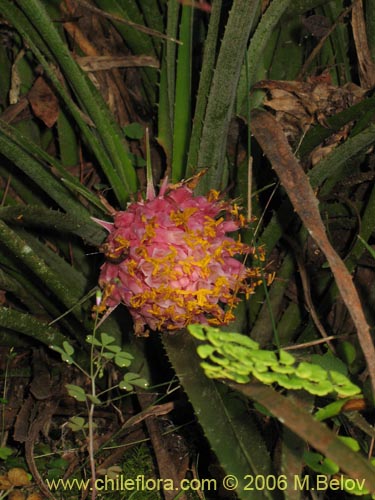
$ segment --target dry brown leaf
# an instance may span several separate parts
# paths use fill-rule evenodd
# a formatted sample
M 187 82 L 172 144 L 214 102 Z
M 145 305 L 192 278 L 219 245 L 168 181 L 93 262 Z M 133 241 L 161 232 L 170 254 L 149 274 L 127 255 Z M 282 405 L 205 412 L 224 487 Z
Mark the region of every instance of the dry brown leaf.
M 38 77 L 28 95 L 28 100 L 35 115 L 44 122 L 47 127 L 51 128 L 57 121 L 59 113 L 59 108 L 58 99 L 50 87 L 46 82 L 43 77 Z
M 353 3 L 352 16 L 352 27 L 354 42 L 356 47 L 359 69 L 359 74 L 362 87 L 368 89 L 374 87 L 375 83 L 375 67 L 369 47 L 366 32 L 366 26 L 363 8 L 363 4 L 362 0 L 358 0 Z
M 22 491 L 18 490 L 14 490 L 10 492 L 8 498 L 10 500 L 25 500 L 26 496 L 25 495 Z
M 25 486 L 30 484 L 30 480 L 28 475 L 26 471 L 24 469 L 16 467 L 17 468 L 12 468 L 8 471 L 7 475 L 9 480 L 13 486 Z
M 350 82 L 342 87 L 332 85 L 329 73 L 323 73 L 321 76 L 308 78 L 306 82 L 294 81 L 275 81 L 271 80 L 258 82 L 253 88 L 267 89 L 268 93 L 264 101 L 265 106 L 274 110 L 276 118 L 292 145 L 297 145 L 312 125 L 319 124 L 327 128 L 327 118 L 338 113 L 362 100 L 366 90 Z M 347 124 L 339 131 L 334 133 L 315 149 L 311 155 L 310 162 L 314 165 L 332 151 L 342 140 L 346 138 L 351 128 L 351 124 Z
M 7 490 L 11 488 L 13 486 L 9 479 L 7 475 L 6 474 L 0 476 L 0 490 Z
M 84 71 L 98 71 L 109 70 L 114 68 L 135 67 L 146 67 L 159 68 L 160 65 L 158 60 L 151 56 L 138 56 L 129 55 L 125 56 L 93 56 L 77 57 L 75 58 L 77 62 Z

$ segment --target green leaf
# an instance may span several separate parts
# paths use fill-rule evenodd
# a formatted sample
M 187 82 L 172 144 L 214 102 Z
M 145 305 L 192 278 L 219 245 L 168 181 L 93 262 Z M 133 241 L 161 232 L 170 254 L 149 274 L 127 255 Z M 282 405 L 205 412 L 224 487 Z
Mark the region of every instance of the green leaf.
M 314 471 L 318 473 L 331 475 L 337 473 L 339 470 L 339 466 L 331 460 L 318 453 L 313 452 L 309 451 L 305 451 L 303 455 L 303 459 L 307 466 L 308 466 Z
M 84 418 L 77 416 L 71 416 L 69 420 L 67 426 L 74 432 L 81 431 L 85 429 L 86 423 Z
M 132 391 L 134 388 L 131 384 L 123 380 L 122 379 L 119 383 L 119 387 L 121 390 L 128 391 Z
M 294 356 L 287 352 L 281 349 L 279 352 L 279 359 L 281 364 L 288 366 L 294 365 L 295 361 L 295 360 Z
M 131 364 L 134 358 L 133 357 L 130 353 L 122 351 L 120 352 L 115 354 L 115 362 L 117 366 L 122 367 L 129 367 Z
M 86 342 L 92 345 L 97 346 L 102 346 L 101 342 L 96 338 L 92 335 L 87 335 L 86 338 Z
M 327 371 L 320 367 L 320 366 L 305 362 L 300 362 L 295 372 L 297 376 L 303 379 L 307 379 L 313 381 L 319 382 L 319 381 L 327 379 Z
M 87 394 L 87 399 L 89 399 L 90 400 L 92 404 L 97 405 L 101 405 L 102 403 L 100 399 L 98 397 L 91 394 Z
M 72 345 L 69 342 L 65 341 L 63 343 L 63 347 L 65 351 L 68 355 L 68 356 L 72 356 L 74 353 L 74 349 Z
M 348 372 L 347 367 L 343 361 L 332 353 L 333 352 L 329 351 L 322 355 L 313 354 L 311 357 L 311 361 L 315 364 L 320 366 L 327 371 L 334 370 L 343 374 L 343 375 L 347 375 Z
M 0 460 L 6 460 L 13 454 L 13 450 L 10 448 L 5 446 L 1 446 L 3 447 L 0 447 Z
M 176 74 L 173 128 L 173 145 L 172 168 L 172 182 L 178 182 L 184 177 L 188 144 L 190 136 L 191 122 L 191 77 L 191 65 L 193 45 L 192 44 L 193 22 L 193 13 L 194 9 L 189 5 L 183 5 L 181 11 L 181 18 L 179 34 L 179 38 L 183 44 L 178 46 L 178 50 Z
M 251 38 L 250 45 L 246 55 L 249 72 L 247 77 L 245 67 L 243 67 L 239 84 L 238 93 L 238 113 L 246 114 L 246 102 L 251 88 L 257 80 L 257 73 L 261 67 L 264 54 L 268 42 L 285 12 L 292 0 L 273 0 L 267 9 L 263 14 L 258 24 L 255 32 Z
M 115 355 L 114 353 L 110 352 L 103 352 L 102 355 L 103 358 L 107 360 L 111 360 L 114 359 Z
M 204 118 L 206 111 L 207 103 L 214 71 L 217 54 L 217 46 L 219 35 L 220 21 L 222 17 L 222 0 L 216 0 L 212 4 L 212 9 L 210 15 L 210 20 L 204 45 L 204 50 L 201 70 L 200 74 L 198 91 L 196 101 L 193 125 L 190 141 L 187 163 L 186 176 L 189 177 L 196 173 L 199 148 L 204 124 Z
M 128 391 L 133 390 L 134 386 L 134 385 L 138 387 L 145 388 L 148 386 L 148 382 L 137 374 L 132 372 L 129 372 L 124 375 L 123 380 L 119 383 L 119 387 L 124 390 Z
M 239 480 L 238 494 L 240 499 L 245 499 L 249 498 L 244 489 L 246 484 L 245 480 L 246 474 L 259 474 L 266 475 L 272 473 L 270 458 L 264 442 L 251 415 L 245 409 L 243 402 L 229 393 L 221 384 L 205 377 L 200 367 L 200 359 L 196 353 L 197 343 L 193 337 L 185 332 L 180 332 L 172 336 L 167 334 L 161 337 L 165 350 L 196 413 L 197 417 L 210 444 L 227 474 L 234 474 Z M 220 376 L 223 369 L 220 366 L 214 377 Z M 194 331 L 199 333 L 200 328 L 193 328 Z M 271 494 L 265 492 L 265 496 L 271 498 Z M 249 377 L 244 375 L 244 381 L 248 381 Z
M 138 140 L 143 138 L 145 133 L 144 128 L 141 124 L 137 122 L 133 122 L 123 127 L 124 134 L 130 139 L 138 139 Z
M 341 395 L 345 397 L 353 396 L 360 393 L 361 389 L 350 381 L 346 376 L 341 373 L 331 370 L 329 373 L 334 389 Z
M 328 380 L 310 380 L 302 379 L 302 387 L 311 394 L 322 396 L 326 395 L 330 393 L 334 390 L 332 383 Z
M 357 452 L 360 451 L 360 446 L 357 440 L 351 437 L 343 436 L 338 436 L 341 441 L 353 451 Z
M 324 407 L 319 409 L 315 414 L 314 417 L 316 420 L 321 421 L 331 418 L 337 415 L 341 412 L 342 408 L 347 402 L 350 398 L 346 398 L 330 403 Z
M 211 355 L 215 350 L 215 347 L 208 344 L 204 344 L 206 345 L 199 345 L 197 348 L 197 352 L 199 356 L 203 359 L 205 359 Z
M 101 343 L 103 347 L 107 347 L 108 345 L 113 343 L 114 341 L 115 343 L 115 339 L 114 337 L 109 335 L 106 333 L 103 332 L 99 335 L 101 335 Z
M 353 364 L 357 357 L 357 353 L 355 348 L 352 343 L 351 343 L 347 341 L 342 341 L 338 347 L 339 352 L 341 356 L 344 360 L 347 366 L 349 366 Z
M 281 374 L 279 374 L 281 373 L 275 374 L 275 380 L 280 386 L 285 388 L 289 390 L 299 390 L 303 388 L 304 387 L 303 382 L 300 378 L 294 375 Z
M 250 33 L 254 22 L 257 16 L 259 0 L 234 0 L 225 29 L 210 87 L 200 143 L 197 166 L 199 170 L 208 168 L 207 174 L 201 180 L 196 192 L 201 194 L 206 192 L 210 189 L 221 189 L 225 170 L 227 134 L 234 107 L 237 87 Z
M 113 345 L 113 346 L 110 345 L 106 345 L 105 348 L 112 353 L 120 353 L 121 351 L 121 347 L 117 345 Z
M 81 402 L 85 402 L 87 396 L 84 390 L 84 389 L 79 386 L 72 384 L 66 384 L 66 387 L 70 396 Z
M 206 340 L 206 333 L 203 325 L 199 324 L 191 324 L 193 325 L 189 325 L 188 328 L 189 333 L 199 340 L 203 340 L 202 341 Z
M 39 0 L 30 0 L 21 4 L 20 9 L 7 0 L 0 0 L 0 10 L 7 19 L 22 35 L 42 66 L 79 126 L 101 165 L 120 203 L 125 206 L 129 194 L 136 190 L 137 181 L 135 172 L 127 155 L 127 151 L 120 128 L 115 122 L 101 96 L 73 58 L 67 46 L 63 41 L 52 20 L 49 16 L 43 3 Z M 47 61 L 51 59 L 51 54 L 59 62 L 61 70 L 70 84 L 82 109 L 79 108 L 59 80 L 55 67 Z M 92 123 L 92 129 L 88 126 L 87 122 Z M 87 116 L 85 121 L 81 116 Z
M 72 357 L 63 349 L 58 346 L 54 345 L 50 345 L 50 348 L 60 354 L 63 362 L 65 362 L 69 364 L 73 364 L 74 361 Z
M 123 378 L 124 382 L 136 385 L 140 387 L 144 387 L 148 386 L 148 382 L 146 380 L 139 376 L 139 374 L 131 372 L 129 372 L 125 374 Z

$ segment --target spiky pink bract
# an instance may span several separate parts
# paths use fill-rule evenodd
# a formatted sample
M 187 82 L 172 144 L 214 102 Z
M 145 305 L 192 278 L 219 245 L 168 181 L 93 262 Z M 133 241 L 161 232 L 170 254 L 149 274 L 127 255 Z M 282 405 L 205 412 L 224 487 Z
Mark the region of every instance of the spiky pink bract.
M 237 206 L 219 199 L 219 193 L 213 190 L 206 196 L 194 196 L 192 191 L 187 185 L 169 186 L 164 181 L 158 196 L 148 194 L 148 199 L 130 203 L 126 211 L 117 212 L 111 225 L 106 222 L 102 224 L 109 232 L 108 238 L 102 247 L 107 259 L 101 268 L 99 283 L 104 292 L 101 308 L 112 307 L 122 303 L 127 306 L 134 320 L 136 334 L 143 334 L 146 325 L 153 330 L 174 330 L 183 328 L 192 323 L 204 323 L 214 325 L 223 325 L 234 319 L 233 308 L 238 301 L 237 294 L 241 292 L 249 296 L 260 281 L 260 268 L 246 268 L 243 261 L 237 260 L 233 256 L 255 254 L 254 248 L 226 235 L 238 230 L 244 223 L 244 218 L 239 214 Z M 256 257 L 263 254 L 258 248 Z

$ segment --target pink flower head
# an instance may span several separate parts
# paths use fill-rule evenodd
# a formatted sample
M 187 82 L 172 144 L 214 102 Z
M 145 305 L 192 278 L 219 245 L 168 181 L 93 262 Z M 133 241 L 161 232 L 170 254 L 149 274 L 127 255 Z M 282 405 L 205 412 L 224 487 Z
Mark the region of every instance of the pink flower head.
M 148 191 L 148 199 L 130 203 L 126 211 L 120 211 L 115 214 L 113 224 L 98 221 L 110 232 L 102 248 L 107 260 L 101 267 L 99 283 L 103 291 L 101 306 L 97 310 L 116 306 L 121 303 L 127 306 L 134 320 L 136 334 L 143 334 L 146 325 L 153 330 L 174 330 L 183 328 L 192 323 L 204 323 L 214 325 L 224 325 L 234 319 L 233 309 L 238 301 L 237 294 L 241 292 L 249 296 L 260 281 L 260 272 L 258 268 L 246 268 L 244 262 L 247 255 L 254 254 L 254 248 L 226 235 L 240 229 L 244 224 L 244 218 L 239 214 L 237 205 L 220 200 L 218 192 L 212 191 L 206 196 L 194 196 L 188 185 L 170 186 L 165 180 L 157 197 L 152 191 Z M 261 249 L 257 248 L 258 256 L 262 256 Z M 244 257 L 240 260 L 235 259 L 235 255 Z

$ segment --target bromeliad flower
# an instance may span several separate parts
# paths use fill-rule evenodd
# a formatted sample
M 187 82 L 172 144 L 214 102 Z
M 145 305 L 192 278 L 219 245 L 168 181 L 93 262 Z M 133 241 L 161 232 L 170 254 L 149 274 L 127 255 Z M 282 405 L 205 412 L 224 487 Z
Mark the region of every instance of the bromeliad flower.
M 171 330 L 180 329 L 192 323 L 202 323 L 214 325 L 224 325 L 234 319 L 234 308 L 239 300 L 238 293 L 252 294 L 256 285 L 261 281 L 260 268 L 246 268 L 244 261 L 250 255 L 262 260 L 262 250 L 254 248 L 228 235 L 243 227 L 245 222 L 236 205 L 220 200 L 218 192 L 212 191 L 206 196 L 194 196 L 189 184 L 169 185 L 165 179 L 157 197 L 152 189 L 147 190 L 147 199 L 130 203 L 126 211 L 116 212 L 113 223 L 97 221 L 110 232 L 102 247 L 106 260 L 101 268 L 99 283 L 103 291 L 103 299 L 99 309 L 113 308 L 122 303 L 127 306 L 134 320 L 136 334 L 143 334 L 146 325 L 153 330 Z M 244 256 L 238 261 L 234 256 Z

